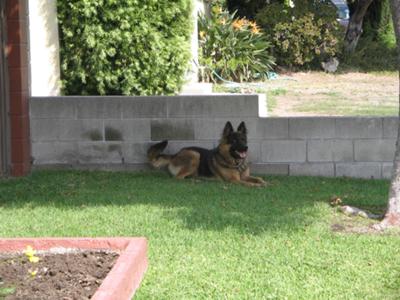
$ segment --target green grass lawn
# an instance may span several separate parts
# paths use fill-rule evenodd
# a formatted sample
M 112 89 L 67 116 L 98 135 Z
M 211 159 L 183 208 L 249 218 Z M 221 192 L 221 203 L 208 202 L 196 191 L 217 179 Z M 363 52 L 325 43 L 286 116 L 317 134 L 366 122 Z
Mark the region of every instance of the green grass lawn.
M 400 236 L 396 234 L 383 235 L 339 233 L 331 230 L 332 224 L 352 222 L 329 205 L 329 199 L 334 195 L 341 197 L 345 203 L 377 211 L 383 211 L 387 198 L 388 182 L 383 180 L 332 179 L 304 177 L 266 177 L 269 187 L 253 189 L 214 181 L 192 180 L 177 181 L 159 172 L 129 173 L 62 171 L 37 171 L 27 178 L 0 180 L 0 232 L 2 237 L 83 236 L 146 236 L 149 241 L 149 268 L 135 299 L 400 299 Z

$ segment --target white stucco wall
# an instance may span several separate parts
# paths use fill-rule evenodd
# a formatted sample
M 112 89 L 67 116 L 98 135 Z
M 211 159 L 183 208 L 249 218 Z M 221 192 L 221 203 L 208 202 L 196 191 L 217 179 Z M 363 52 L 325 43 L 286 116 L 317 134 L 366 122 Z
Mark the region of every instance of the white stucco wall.
M 59 50 L 58 30 L 57 19 L 56 0 L 29 0 L 29 18 L 30 58 L 31 75 L 30 73 L 31 96 L 56 96 L 60 94 L 60 73 Z
M 192 22 L 193 26 L 193 31 L 191 39 L 191 55 L 192 53 L 191 65 L 190 69 L 187 74 L 186 78 L 187 84 L 196 83 L 198 82 L 198 47 L 198 30 L 197 17 L 199 12 L 203 12 L 204 10 L 204 4 L 202 0 L 193 0 Z

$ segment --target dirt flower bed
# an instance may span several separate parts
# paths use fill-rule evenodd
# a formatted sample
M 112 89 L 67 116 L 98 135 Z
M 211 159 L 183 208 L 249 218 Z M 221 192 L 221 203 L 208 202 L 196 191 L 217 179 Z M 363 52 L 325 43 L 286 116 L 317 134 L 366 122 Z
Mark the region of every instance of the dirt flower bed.
M 116 252 L 94 251 L 84 251 L 86 252 L 55 254 L 38 254 L 39 261 L 35 262 L 29 261 L 25 255 L 0 256 L 0 299 L 12 300 L 21 299 L 56 299 L 71 300 L 90 299 L 96 291 L 113 266 L 118 256 Z

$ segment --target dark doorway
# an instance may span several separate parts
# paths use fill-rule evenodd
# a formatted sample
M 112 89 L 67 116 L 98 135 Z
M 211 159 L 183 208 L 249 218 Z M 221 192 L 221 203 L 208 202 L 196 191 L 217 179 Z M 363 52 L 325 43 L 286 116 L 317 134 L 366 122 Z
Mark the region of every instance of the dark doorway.
M 7 68 L 5 52 L 6 38 L 6 29 L 5 6 L 5 1 L 0 1 L 0 178 L 9 174 L 10 154 L 9 156 L 10 151 L 9 126 L 8 103 L 9 103 L 7 87 L 8 87 L 7 80 Z

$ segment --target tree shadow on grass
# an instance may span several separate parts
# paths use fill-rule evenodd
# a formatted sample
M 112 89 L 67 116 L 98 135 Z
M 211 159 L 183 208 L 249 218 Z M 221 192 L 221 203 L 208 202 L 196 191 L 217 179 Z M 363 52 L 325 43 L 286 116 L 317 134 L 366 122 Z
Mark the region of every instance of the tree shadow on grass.
M 303 177 L 266 177 L 269 184 L 266 188 L 249 188 L 223 182 L 198 179 L 176 180 L 161 172 L 99 172 L 77 171 L 37 171 L 27 178 L 0 180 L 0 207 L 7 209 L 28 207 L 49 206 L 65 210 L 86 207 L 107 206 L 114 207 L 144 205 L 151 207 L 155 206 L 162 209 L 162 217 L 176 222 L 190 230 L 205 229 L 215 231 L 222 231 L 229 228 L 248 234 L 258 234 L 268 231 L 282 230 L 289 231 L 307 230 L 310 225 L 326 217 L 326 209 L 329 209 L 329 199 L 334 195 L 342 197 L 348 205 L 365 206 L 385 206 L 387 194 L 387 182 L 380 180 L 364 180 Z

